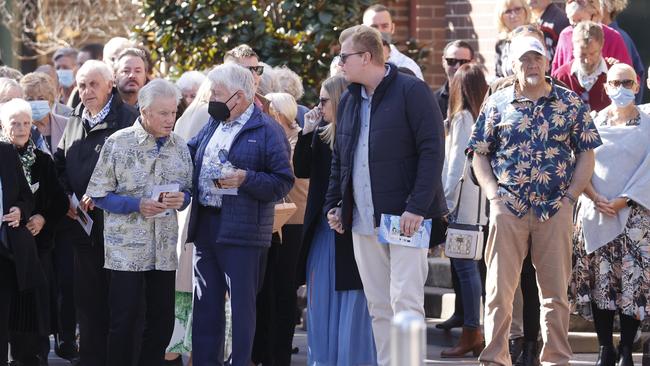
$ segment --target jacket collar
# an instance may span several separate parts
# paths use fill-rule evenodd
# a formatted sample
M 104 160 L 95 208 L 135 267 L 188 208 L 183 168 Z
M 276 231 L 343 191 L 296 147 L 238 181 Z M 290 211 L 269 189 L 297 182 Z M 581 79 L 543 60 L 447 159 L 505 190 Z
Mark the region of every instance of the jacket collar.
M 109 112 L 102 122 L 97 125 L 94 129 L 101 129 L 100 125 L 105 127 L 102 128 L 113 128 L 118 122 L 118 110 L 120 110 L 124 104 L 124 103 L 115 87 L 112 90 L 112 99 L 110 108 Z M 79 103 L 73 115 L 82 119 L 83 113 L 85 107 L 83 103 Z
M 373 93 L 373 105 L 376 105 L 383 97 L 386 91 L 397 76 L 398 72 L 398 68 L 394 64 L 388 63 L 387 65 L 389 68 L 388 73 L 384 77 Z M 362 85 L 358 83 L 352 83 L 348 88 L 350 94 L 354 96 L 358 100 L 362 99 L 361 93 Z
M 136 137 L 138 144 L 143 145 L 147 140 L 151 140 L 154 144 L 156 140 L 150 133 L 146 131 L 142 125 L 142 118 L 143 117 L 139 116 L 133 125 L 135 132 Z M 172 132 L 166 139 L 172 146 L 176 142 L 175 138 L 175 134 Z

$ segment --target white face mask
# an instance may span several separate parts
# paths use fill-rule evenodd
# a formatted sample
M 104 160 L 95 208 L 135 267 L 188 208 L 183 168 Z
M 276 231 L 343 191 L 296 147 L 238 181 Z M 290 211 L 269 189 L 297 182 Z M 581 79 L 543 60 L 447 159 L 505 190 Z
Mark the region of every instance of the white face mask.
M 64 87 L 64 88 L 68 88 L 72 86 L 73 85 L 75 80 L 74 79 L 73 71 L 72 70 L 64 69 L 59 69 L 61 70 L 56 70 L 60 85 Z
M 627 106 L 635 101 L 635 96 L 634 92 L 630 89 L 626 88 L 622 86 L 617 87 L 619 88 L 612 88 L 607 90 L 607 94 L 610 98 L 618 107 L 622 108 Z
M 48 101 L 44 100 L 38 100 L 34 101 L 29 101 L 32 111 L 32 121 L 41 121 L 50 113 L 51 109 Z

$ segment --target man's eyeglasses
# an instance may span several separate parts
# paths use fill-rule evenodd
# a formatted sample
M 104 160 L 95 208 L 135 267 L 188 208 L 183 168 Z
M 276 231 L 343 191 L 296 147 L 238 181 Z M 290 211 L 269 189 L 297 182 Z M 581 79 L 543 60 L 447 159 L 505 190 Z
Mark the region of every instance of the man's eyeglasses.
M 358 51 L 360 52 L 346 53 L 340 53 L 339 56 L 340 64 L 345 64 L 349 56 L 358 55 L 365 53 L 367 51 Z
M 445 58 L 445 62 L 450 66 L 454 66 L 458 64 L 461 66 L 470 62 L 472 61 L 470 60 L 463 59 L 449 58 Z
M 331 99 L 329 98 L 319 98 L 319 103 L 322 107 L 323 106 Z
M 262 65 L 258 65 L 260 66 L 248 66 L 247 68 L 252 72 L 260 76 L 262 75 L 264 71 L 264 66 Z
M 610 80 L 606 82 L 612 87 L 617 88 L 621 86 L 622 84 L 622 86 L 627 89 L 631 89 L 635 84 L 636 82 L 637 81 L 628 79 L 623 79 L 625 80 Z
M 508 9 L 504 11 L 504 14 L 508 16 L 520 15 L 519 14 L 525 9 L 522 7 L 513 7 L 515 8 Z

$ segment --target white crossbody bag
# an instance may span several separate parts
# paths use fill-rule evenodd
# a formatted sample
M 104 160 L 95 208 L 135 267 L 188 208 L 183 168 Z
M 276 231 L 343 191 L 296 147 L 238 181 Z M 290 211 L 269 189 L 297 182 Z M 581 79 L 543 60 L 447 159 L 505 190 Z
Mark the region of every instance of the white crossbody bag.
M 480 260 L 482 257 L 484 237 L 483 225 L 480 224 L 480 218 L 482 203 L 481 189 L 479 185 L 479 201 L 476 219 L 476 224 L 463 224 L 450 221 L 448 225 L 445 246 L 445 255 L 451 258 Z M 460 182 L 460 190 L 454 213 L 451 217 L 457 217 L 463 191 L 463 185 L 465 178 L 465 167 Z

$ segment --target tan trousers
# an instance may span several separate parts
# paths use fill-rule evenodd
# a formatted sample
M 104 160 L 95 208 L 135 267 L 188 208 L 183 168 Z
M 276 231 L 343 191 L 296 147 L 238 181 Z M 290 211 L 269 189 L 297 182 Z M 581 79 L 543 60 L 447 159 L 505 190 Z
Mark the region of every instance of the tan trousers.
M 542 223 L 530 212 L 522 218 L 517 217 L 499 200 L 493 200 L 490 206 L 490 228 L 485 257 L 487 267 L 486 290 L 486 313 L 484 323 L 486 347 L 479 357 L 481 364 L 511 366 L 511 361 L 508 351 L 508 338 L 512 319 L 513 299 L 515 291 L 519 283 L 522 264 L 529 250 L 528 239 L 532 239 L 530 246 L 532 262 L 537 272 L 537 278 L 541 307 L 541 331 L 544 344 L 539 358 L 543 365 L 568 365 L 572 354 L 568 340 L 569 320 L 569 310 L 567 292 L 571 269 L 572 206 L 564 205 L 554 216 Z
M 377 351 L 378 366 L 388 366 L 390 362 L 390 344 L 391 322 L 394 315 L 402 311 L 409 310 L 419 313 L 424 317 L 424 287 L 428 271 L 427 255 L 428 249 L 413 248 L 396 245 L 385 245 L 378 242 L 376 235 L 369 236 L 353 233 L 353 245 L 355 258 L 364 289 L 372 322 L 373 334 Z

